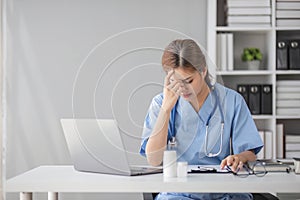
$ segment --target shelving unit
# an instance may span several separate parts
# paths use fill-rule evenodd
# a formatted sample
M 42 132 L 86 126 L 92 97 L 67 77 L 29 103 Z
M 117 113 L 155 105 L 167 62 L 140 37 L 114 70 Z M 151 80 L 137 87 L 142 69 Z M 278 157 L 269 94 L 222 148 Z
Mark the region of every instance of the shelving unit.
M 300 133 L 300 112 L 298 116 L 292 115 L 283 116 L 276 114 L 276 80 L 300 80 L 300 70 L 276 70 L 276 43 L 278 39 L 293 38 L 298 38 L 300 41 L 300 27 L 276 27 L 276 0 L 270 0 L 271 6 L 271 22 L 270 27 L 250 26 L 234 27 L 226 26 L 225 17 L 223 10 L 226 0 L 207 0 L 209 13 L 207 21 L 207 53 L 212 62 L 217 63 L 217 33 L 233 33 L 234 43 L 234 70 L 230 71 L 217 71 L 218 80 L 221 78 L 225 86 L 236 90 L 238 84 L 272 84 L 272 90 L 273 94 L 272 99 L 272 115 L 252 115 L 259 130 L 270 130 L 273 134 L 273 149 L 272 157 L 273 159 L 277 158 L 276 133 L 276 124 L 280 123 L 284 123 L 284 132 L 288 132 L 290 131 Z M 263 54 L 262 70 L 237 70 L 244 64 L 241 60 L 242 48 L 251 46 L 260 48 Z

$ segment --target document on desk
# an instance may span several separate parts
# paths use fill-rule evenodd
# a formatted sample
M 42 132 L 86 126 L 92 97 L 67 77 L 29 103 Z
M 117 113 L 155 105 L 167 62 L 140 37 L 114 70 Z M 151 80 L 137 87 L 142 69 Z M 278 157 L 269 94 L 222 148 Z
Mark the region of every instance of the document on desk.
M 222 169 L 221 170 L 220 165 L 189 165 L 188 168 L 188 173 L 229 173 L 227 169 Z

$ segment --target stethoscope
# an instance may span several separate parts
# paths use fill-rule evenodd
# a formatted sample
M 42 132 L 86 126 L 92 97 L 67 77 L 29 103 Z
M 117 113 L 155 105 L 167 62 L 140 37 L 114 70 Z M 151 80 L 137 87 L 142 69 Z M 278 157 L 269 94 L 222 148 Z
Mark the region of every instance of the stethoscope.
M 205 139 L 204 143 L 205 149 L 204 147 L 205 153 L 205 155 L 208 157 L 215 157 L 219 155 L 222 151 L 223 140 L 224 126 L 224 116 L 222 108 L 220 102 L 219 97 L 216 90 L 213 85 L 211 88 L 211 91 L 214 95 L 216 99 L 214 107 L 207 121 L 206 126 Z M 219 151 L 216 153 L 208 152 L 207 145 L 208 147 L 208 128 L 209 130 L 210 121 L 213 115 L 214 115 L 218 106 L 218 110 L 219 109 L 221 117 L 221 127 L 220 142 Z M 178 100 L 171 112 L 171 117 L 172 121 L 171 128 L 171 136 L 169 141 L 168 144 L 171 149 L 176 147 L 176 144 L 175 127 L 176 107 L 177 109 Z

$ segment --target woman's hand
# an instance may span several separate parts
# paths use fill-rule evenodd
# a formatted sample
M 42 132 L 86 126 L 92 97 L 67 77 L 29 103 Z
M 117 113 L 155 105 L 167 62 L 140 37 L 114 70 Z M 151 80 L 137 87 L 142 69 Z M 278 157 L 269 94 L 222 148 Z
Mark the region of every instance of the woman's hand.
M 231 167 L 232 171 L 237 172 L 237 170 L 243 167 L 243 164 L 249 161 L 255 161 L 256 159 L 256 155 L 255 155 L 253 150 L 249 150 L 242 152 L 239 154 L 232 155 L 228 156 L 224 159 L 222 161 L 220 165 L 221 169 L 225 169 L 223 168 L 227 165 Z
M 164 97 L 162 105 L 162 107 L 164 110 L 169 112 L 173 108 L 176 103 L 177 100 L 181 93 L 181 89 L 182 90 L 180 86 L 181 85 L 179 82 L 172 78 L 172 77 L 174 74 L 174 70 L 170 70 L 165 78 L 164 83 L 164 89 L 163 94 L 164 92 Z
M 221 165 L 220 164 L 221 169 L 224 169 L 225 166 L 230 166 L 230 167 L 233 172 L 237 172 L 238 170 L 238 169 L 242 168 L 244 163 L 243 162 L 240 158 L 239 155 L 231 155 L 222 160 Z

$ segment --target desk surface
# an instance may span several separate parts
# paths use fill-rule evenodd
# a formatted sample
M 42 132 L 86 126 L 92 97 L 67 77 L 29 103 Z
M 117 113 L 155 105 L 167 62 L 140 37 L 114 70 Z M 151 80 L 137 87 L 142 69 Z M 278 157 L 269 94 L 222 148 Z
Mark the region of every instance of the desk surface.
M 262 192 L 289 193 L 300 192 L 300 176 L 293 173 L 269 173 L 262 177 L 250 176 L 246 178 L 240 178 L 230 174 L 188 174 L 188 178 L 172 178 L 165 180 L 161 174 L 157 174 L 131 177 L 81 172 L 74 170 L 73 166 L 41 166 L 24 173 L 8 180 L 5 188 L 6 192 L 46 192 L 50 191 L 55 192 L 137 192 L 205 192 Z

